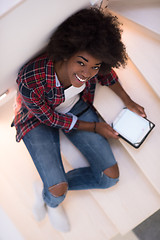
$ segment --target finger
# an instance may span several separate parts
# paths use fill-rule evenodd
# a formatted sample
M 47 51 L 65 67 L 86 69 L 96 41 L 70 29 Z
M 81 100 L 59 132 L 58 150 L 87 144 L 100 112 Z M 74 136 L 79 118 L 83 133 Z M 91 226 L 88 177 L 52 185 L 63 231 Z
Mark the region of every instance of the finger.
M 146 119 L 147 116 L 145 112 L 144 107 L 142 113 L 143 117 L 145 117 Z
M 144 113 L 143 113 L 140 115 L 144 118 L 146 118 L 148 116 Z
M 112 127 L 110 133 L 111 133 L 111 137 L 117 139 L 119 138 L 119 134 L 120 133 L 116 132 Z
M 120 134 L 118 132 L 113 129 L 110 125 L 108 125 L 110 130 L 114 135 L 118 136 Z
M 142 117 L 146 117 L 146 115 L 143 107 L 139 106 L 138 107 L 132 110 L 132 111 L 136 113 Z
M 119 137 L 119 133 L 114 130 L 109 124 L 106 124 L 106 137 L 118 139 Z
M 118 133 L 114 134 L 116 133 L 112 134 L 112 138 L 117 139 L 119 139 L 119 134 Z
M 140 114 L 142 117 L 146 117 L 146 112 L 145 114 L 144 108 L 141 108 L 140 110 Z

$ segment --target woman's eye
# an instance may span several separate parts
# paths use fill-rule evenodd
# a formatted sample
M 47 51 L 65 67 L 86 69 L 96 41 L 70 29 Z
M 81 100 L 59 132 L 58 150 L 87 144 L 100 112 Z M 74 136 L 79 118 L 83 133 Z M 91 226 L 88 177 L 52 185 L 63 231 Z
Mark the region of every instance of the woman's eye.
M 79 64 L 82 66 L 84 66 L 84 63 L 80 61 L 78 61 L 78 65 Z
M 95 70 L 99 70 L 101 68 L 98 66 L 92 68 Z

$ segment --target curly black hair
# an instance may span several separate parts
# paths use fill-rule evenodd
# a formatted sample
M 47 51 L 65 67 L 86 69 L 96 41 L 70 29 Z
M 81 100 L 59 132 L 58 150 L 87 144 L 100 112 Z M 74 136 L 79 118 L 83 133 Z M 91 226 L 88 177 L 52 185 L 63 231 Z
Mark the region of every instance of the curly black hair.
M 116 17 L 109 13 L 105 14 L 97 8 L 87 8 L 79 11 L 74 14 L 64 21 L 55 31 L 51 37 L 49 44 L 48 42 L 47 51 L 48 55 L 52 58 L 53 62 L 57 62 L 66 59 L 68 59 L 75 54 L 80 51 L 86 51 L 94 57 L 103 61 L 99 72 L 108 72 L 112 67 L 118 68 L 121 66 L 125 67 L 127 60 L 127 55 L 125 46 L 122 41 L 121 38 L 122 29 L 120 27 L 121 25 Z

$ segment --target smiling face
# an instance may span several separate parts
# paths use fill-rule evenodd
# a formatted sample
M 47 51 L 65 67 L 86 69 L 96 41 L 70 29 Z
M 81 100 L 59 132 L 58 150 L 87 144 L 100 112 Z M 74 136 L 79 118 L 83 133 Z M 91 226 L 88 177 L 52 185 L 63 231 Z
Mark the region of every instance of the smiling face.
M 63 79 L 61 73 L 61 78 L 60 80 L 64 87 L 68 87 L 71 85 L 75 87 L 80 87 L 86 82 L 97 74 L 101 65 L 101 60 L 95 58 L 91 55 L 85 51 L 82 51 L 77 53 L 67 60 L 62 63 L 64 64 L 60 65 L 63 67 Z

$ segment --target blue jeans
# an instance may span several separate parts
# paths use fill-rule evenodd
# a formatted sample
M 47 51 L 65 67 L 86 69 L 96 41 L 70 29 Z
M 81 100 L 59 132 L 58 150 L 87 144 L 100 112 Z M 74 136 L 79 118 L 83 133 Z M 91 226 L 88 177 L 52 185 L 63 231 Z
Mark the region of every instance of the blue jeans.
M 73 130 L 68 133 L 63 132 L 71 142 L 79 149 L 89 162 L 89 167 L 77 168 L 65 173 L 61 157 L 60 150 L 59 133 L 59 129 L 42 124 L 37 127 L 33 129 L 24 136 L 23 140 L 32 158 L 42 180 L 44 185 L 43 194 L 44 201 L 51 207 L 55 207 L 59 205 L 64 199 L 66 194 L 58 197 L 53 196 L 49 191 L 49 187 L 64 182 L 68 183 L 68 190 L 100 189 L 108 188 L 114 185 L 118 180 L 118 178 L 113 179 L 104 174 L 103 171 L 108 168 L 116 164 L 116 161 L 114 157 L 108 142 L 105 138 L 96 133 L 92 132 Z M 98 117 L 94 110 L 90 108 L 86 111 L 88 104 L 81 100 L 75 104 L 71 111 L 74 115 L 80 114 L 79 119 L 90 122 L 98 122 Z

